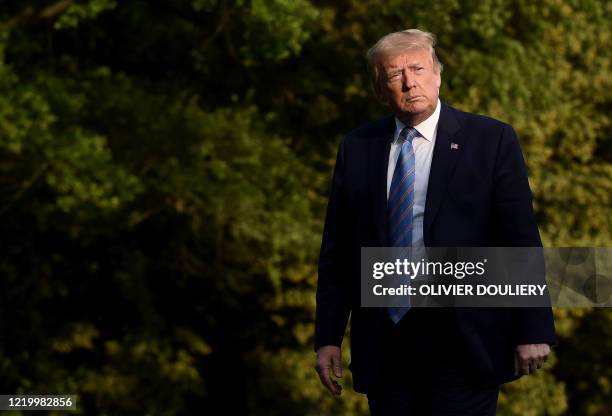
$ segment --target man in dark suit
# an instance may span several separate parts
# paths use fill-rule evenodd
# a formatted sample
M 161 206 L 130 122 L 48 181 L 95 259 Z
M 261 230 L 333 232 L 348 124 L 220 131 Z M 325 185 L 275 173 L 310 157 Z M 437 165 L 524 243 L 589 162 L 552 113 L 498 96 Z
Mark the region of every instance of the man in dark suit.
M 347 135 L 340 145 L 333 177 L 320 253 L 315 336 L 316 368 L 322 382 L 334 395 L 340 395 L 342 386 L 333 378 L 342 376 L 341 344 L 350 315 L 351 321 L 351 368 L 355 390 L 367 394 L 371 412 L 375 415 L 494 415 L 500 384 L 534 372 L 542 366 L 556 341 L 551 308 L 363 308 L 360 303 L 360 256 L 362 247 L 411 247 L 416 250 L 426 247 L 542 247 L 532 207 L 532 197 L 518 139 L 511 126 L 488 117 L 462 112 L 443 103 L 438 99 L 442 67 L 435 53 L 435 37 L 430 33 L 412 29 L 383 36 L 367 53 L 375 95 L 393 109 L 394 116 L 361 126 Z

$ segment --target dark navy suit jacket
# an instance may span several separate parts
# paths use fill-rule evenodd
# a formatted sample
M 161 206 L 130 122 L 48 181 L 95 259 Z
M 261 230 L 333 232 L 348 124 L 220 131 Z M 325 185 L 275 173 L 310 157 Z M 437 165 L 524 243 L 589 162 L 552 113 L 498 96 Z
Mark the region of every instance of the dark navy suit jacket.
M 315 350 L 324 345 L 341 345 L 349 317 L 351 321 L 351 368 L 355 391 L 367 392 L 376 378 L 380 357 L 385 354 L 383 340 L 389 319 L 384 308 L 360 308 L 360 263 L 361 247 L 388 247 L 385 219 L 387 166 L 395 125 L 393 116 L 360 127 L 348 134 L 340 144 L 332 181 L 319 261 L 315 337 Z M 532 198 L 525 165 L 517 136 L 511 126 L 488 117 L 459 111 L 443 103 L 441 110 L 429 179 L 424 217 L 424 242 L 427 247 L 505 247 L 522 246 L 541 247 L 541 242 L 532 206 Z M 514 379 L 514 349 L 517 345 L 536 343 L 557 343 L 551 308 L 454 308 L 452 314 L 464 345 L 474 363 L 474 372 L 481 382 L 500 384 Z

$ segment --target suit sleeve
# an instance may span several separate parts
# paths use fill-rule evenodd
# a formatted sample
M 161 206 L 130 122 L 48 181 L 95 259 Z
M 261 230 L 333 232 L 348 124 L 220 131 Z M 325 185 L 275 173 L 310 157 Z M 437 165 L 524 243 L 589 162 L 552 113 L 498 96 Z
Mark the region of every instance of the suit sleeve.
M 350 313 L 349 292 L 344 275 L 341 261 L 342 253 L 342 237 L 341 233 L 342 209 L 342 193 L 344 178 L 345 138 L 340 145 L 333 174 L 322 240 L 318 266 L 318 277 L 316 297 L 315 342 L 315 352 L 322 346 L 329 345 L 341 346 L 342 341 Z
M 506 125 L 503 130 L 496 158 L 494 207 L 495 211 L 495 217 L 499 223 L 502 239 L 501 243 L 505 246 L 512 247 L 542 247 L 541 241 L 532 205 L 532 194 L 528 183 L 527 172 L 517 135 L 511 126 Z M 510 308 L 513 332 L 513 337 L 515 345 L 546 343 L 553 345 L 557 343 L 551 306 L 547 307 L 522 307 Z M 542 279 L 544 283 L 544 261 L 543 256 L 535 260 L 541 262 Z

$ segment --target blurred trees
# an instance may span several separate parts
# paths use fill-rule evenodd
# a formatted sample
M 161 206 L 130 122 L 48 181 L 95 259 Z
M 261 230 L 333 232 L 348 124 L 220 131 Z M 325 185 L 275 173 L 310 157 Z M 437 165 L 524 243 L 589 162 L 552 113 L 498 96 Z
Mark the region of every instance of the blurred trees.
M 166 1 L 59 0 L 53 1 L 4 1 L 0 7 L 0 221 L 2 256 L 0 263 L 0 387 L 3 392 L 79 393 L 82 414 L 186 414 L 216 407 L 246 414 L 363 414 L 367 407 L 363 398 L 346 390 L 342 401 L 325 394 L 313 370 L 312 340 L 317 251 L 334 153 L 340 136 L 356 126 L 387 113 L 368 93 L 364 52 L 379 37 L 391 31 L 416 26 L 438 34 L 440 57 L 444 65 L 441 99 L 462 109 L 487 114 L 512 123 L 520 135 L 528 163 L 542 235 L 547 245 L 612 245 L 612 145 L 610 139 L 610 2 L 586 0 L 399 1 L 220 0 Z M 611 411 L 610 310 L 557 310 L 561 343 L 553 370 L 506 386 L 500 398 L 500 415 L 577 414 L 604 415 Z

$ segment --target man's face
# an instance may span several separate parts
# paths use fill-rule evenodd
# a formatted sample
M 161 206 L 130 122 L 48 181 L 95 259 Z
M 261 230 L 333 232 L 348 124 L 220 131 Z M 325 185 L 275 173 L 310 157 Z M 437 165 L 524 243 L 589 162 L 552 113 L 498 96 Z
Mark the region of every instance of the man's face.
M 384 56 L 379 63 L 380 79 L 382 90 L 394 112 L 401 120 L 415 125 L 423 121 L 433 113 L 436 107 L 441 79 L 439 71 L 435 69 L 431 53 L 424 49 L 417 49 L 396 55 Z

